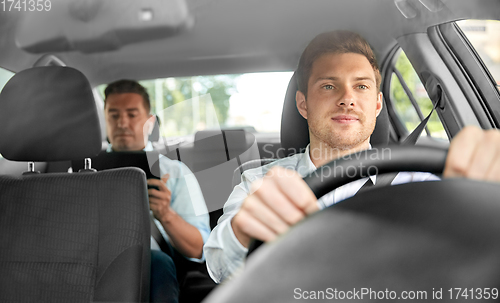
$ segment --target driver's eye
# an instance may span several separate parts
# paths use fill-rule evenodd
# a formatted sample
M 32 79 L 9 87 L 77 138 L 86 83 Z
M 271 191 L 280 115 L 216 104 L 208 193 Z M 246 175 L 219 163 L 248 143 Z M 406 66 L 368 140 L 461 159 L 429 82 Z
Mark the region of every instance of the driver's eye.
M 325 85 L 322 87 L 328 90 L 330 90 L 334 89 L 334 86 L 329 84 Z

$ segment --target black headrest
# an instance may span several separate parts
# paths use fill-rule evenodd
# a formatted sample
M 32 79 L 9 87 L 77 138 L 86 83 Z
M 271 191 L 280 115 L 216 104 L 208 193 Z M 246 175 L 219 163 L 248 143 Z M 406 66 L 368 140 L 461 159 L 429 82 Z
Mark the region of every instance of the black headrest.
M 309 133 L 307 120 L 302 117 L 298 111 L 295 98 L 297 89 L 295 73 L 290 80 L 285 97 L 283 108 L 281 124 L 281 146 L 285 151 L 285 156 L 287 156 L 304 151 L 309 142 Z M 371 146 L 378 146 L 387 145 L 389 142 L 389 121 L 386 106 L 384 105 L 376 121 L 376 126 L 370 140 Z
M 69 67 L 49 66 L 31 68 L 20 72 L 13 76 L 5 86 L 0 94 L 0 153 L 7 159 L 17 161 L 59 161 L 77 159 L 94 156 L 101 150 L 101 132 L 95 103 L 91 87 L 85 76 L 81 72 Z
M 151 134 L 149 136 L 148 140 L 152 142 L 158 142 L 160 137 L 160 128 L 161 122 L 158 116 L 159 115 L 155 115 L 155 120 Z

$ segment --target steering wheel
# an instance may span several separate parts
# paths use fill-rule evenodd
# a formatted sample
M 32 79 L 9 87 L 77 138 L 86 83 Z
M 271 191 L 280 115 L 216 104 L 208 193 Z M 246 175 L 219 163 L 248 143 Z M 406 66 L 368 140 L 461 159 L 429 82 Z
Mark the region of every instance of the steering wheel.
M 395 145 L 382 148 L 376 148 L 355 153 L 333 161 L 329 162 L 303 178 L 303 179 L 313 192 L 317 199 L 337 188 L 348 183 L 370 175 L 374 175 L 405 171 L 422 172 L 427 172 L 437 174 L 441 174 L 444 168 L 447 153 L 446 149 L 432 147 Z M 259 240 L 252 240 L 248 250 L 247 257 L 264 243 Z
M 380 299 L 390 298 L 394 300 L 403 299 L 403 291 L 414 291 L 410 295 L 426 295 L 429 299 L 442 297 L 444 301 L 456 299 L 456 287 L 474 289 L 474 298 L 478 298 L 477 287 L 483 293 L 487 291 L 498 298 L 498 278 L 500 274 L 500 242 L 495 240 L 500 238 L 500 188 L 499 184 L 462 179 L 446 179 L 438 182 L 417 182 L 383 187 L 360 193 L 312 215 L 290 229 L 287 234 L 262 247 L 247 260 L 244 271 L 239 276 L 219 287 L 207 298 L 206 302 L 258 302 L 262 301 L 285 302 L 300 298 L 324 297 L 329 300 L 340 294 L 347 295 L 347 291 L 369 291 L 360 301 L 369 299 L 370 293 Z M 374 156 L 378 151 L 368 150 L 326 165 L 332 168 L 340 165 L 346 168 L 350 166 L 355 167 L 376 165 L 379 174 L 398 171 L 425 171 L 440 174 L 443 169 L 446 157 L 446 150 L 426 147 L 399 147 L 391 148 L 390 157 L 383 158 Z M 325 167 L 304 178 L 317 197 L 356 178 L 351 175 L 342 177 L 325 174 L 329 169 Z M 361 176 L 364 171 L 360 170 L 356 176 Z

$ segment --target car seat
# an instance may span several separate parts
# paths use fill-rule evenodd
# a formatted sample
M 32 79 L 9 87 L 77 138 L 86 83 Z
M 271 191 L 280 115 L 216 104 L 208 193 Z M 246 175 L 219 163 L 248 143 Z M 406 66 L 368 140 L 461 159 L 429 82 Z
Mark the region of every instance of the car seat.
M 142 171 L 134 168 L 118 169 L 100 172 L 93 171 L 87 161 L 84 171 L 72 173 L 38 173 L 32 162 L 27 172 L 20 176 L 0 176 L 0 301 L 53 302 L 149 302 L 150 256 L 150 234 L 146 179 Z M 17 161 L 65 161 L 93 156 L 101 150 L 101 135 L 96 108 L 89 82 L 82 73 L 72 68 L 56 66 L 42 66 L 18 72 L 5 86 L 0 95 L 0 152 L 7 159 Z

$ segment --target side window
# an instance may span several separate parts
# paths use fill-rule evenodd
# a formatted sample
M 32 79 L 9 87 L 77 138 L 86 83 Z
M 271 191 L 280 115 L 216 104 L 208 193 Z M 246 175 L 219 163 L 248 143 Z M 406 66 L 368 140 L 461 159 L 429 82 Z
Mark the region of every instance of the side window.
M 14 73 L 9 71 L 2 68 L 0 68 L 0 91 L 2 90 L 5 85 L 14 74 Z M 2 156 L 0 153 L 0 158 L 2 158 Z
M 392 68 L 389 99 L 385 101 L 390 101 L 397 115 L 397 117 L 406 129 L 408 133 L 411 133 L 425 117 L 429 114 L 433 107 L 433 105 L 423 85 L 404 52 L 401 50 L 396 54 L 397 58 Z M 434 112 L 429 120 L 425 129 L 422 133 L 422 136 L 428 136 L 436 139 L 449 140 L 437 113 Z
M 2 90 L 5 85 L 10 79 L 14 74 L 14 73 L 2 68 L 0 68 L 0 91 Z
M 498 89 L 500 90 L 500 21 L 494 20 L 462 20 L 456 22 L 476 51 L 489 71 Z

